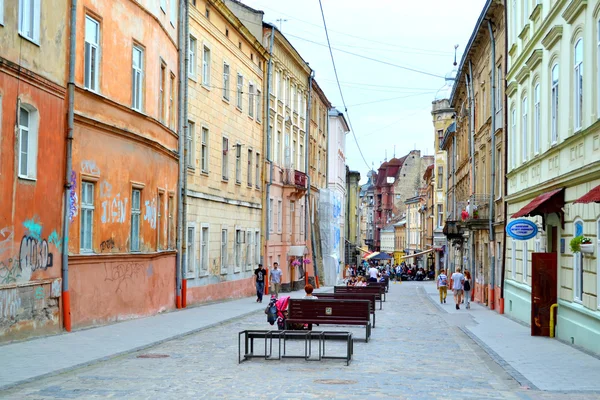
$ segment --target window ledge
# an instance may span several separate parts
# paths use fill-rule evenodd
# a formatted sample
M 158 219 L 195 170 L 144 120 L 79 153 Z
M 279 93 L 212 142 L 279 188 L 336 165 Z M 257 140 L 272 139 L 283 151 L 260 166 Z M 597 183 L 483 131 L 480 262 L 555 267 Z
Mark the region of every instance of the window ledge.
M 202 170 L 200 173 L 202 175 L 207 176 L 209 175 L 209 171 Z
M 39 41 L 39 39 L 36 40 L 29 37 L 20 32 L 19 31 L 19 36 L 23 39 L 37 46 L 37 47 L 41 47 Z
M 226 103 L 226 104 L 230 104 L 230 99 L 223 97 L 222 96 L 222 101 Z
M 22 180 L 34 182 L 37 182 L 37 178 L 27 177 L 29 176 L 18 175 L 18 178 Z
M 192 75 L 188 74 L 188 79 L 194 81 L 192 82 L 198 83 L 197 78 L 197 76 L 196 75 Z
M 229 182 L 228 178 L 222 178 L 222 182 L 224 183 L 228 183 Z
M 236 110 L 240 112 L 241 114 L 243 111 L 241 107 L 240 109 L 240 107 L 236 105 Z
M 203 88 L 206 90 L 210 92 L 211 90 L 211 88 L 203 82 L 201 85 L 202 85 L 202 89 Z

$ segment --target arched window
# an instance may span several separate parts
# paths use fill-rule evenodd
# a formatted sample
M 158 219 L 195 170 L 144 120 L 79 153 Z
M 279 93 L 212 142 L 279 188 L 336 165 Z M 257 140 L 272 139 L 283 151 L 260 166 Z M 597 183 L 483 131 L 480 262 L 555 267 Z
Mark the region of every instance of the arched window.
M 37 158 L 38 136 L 38 111 L 30 105 L 22 104 L 19 110 L 19 156 L 18 177 L 25 179 L 35 179 L 37 175 Z
M 533 140 L 534 154 L 539 154 L 540 150 L 540 136 L 541 126 L 540 128 L 541 120 L 540 97 L 540 83 L 536 83 L 534 90 L 534 123 Z
M 557 143 L 558 139 L 558 132 L 559 94 L 559 67 L 558 63 L 553 65 L 551 72 L 551 144 L 553 145 Z
M 582 256 L 580 252 L 575 252 L 577 253 L 573 253 L 573 270 L 574 274 L 573 285 L 573 296 L 575 301 L 581 302 L 583 298 L 583 275 L 582 260 Z M 583 235 L 584 229 L 583 231 L 584 226 L 583 222 L 580 218 L 574 221 L 574 235 L 575 237 Z
M 582 128 L 583 118 L 582 114 L 583 112 L 583 39 L 579 37 L 574 47 L 574 82 L 573 80 L 574 88 L 574 130 L 578 130 Z
M 528 152 L 527 147 L 527 140 L 528 130 L 527 132 L 528 116 L 527 97 L 524 97 L 522 101 L 522 112 L 521 135 L 521 141 L 522 159 L 523 163 L 527 161 L 527 156 Z

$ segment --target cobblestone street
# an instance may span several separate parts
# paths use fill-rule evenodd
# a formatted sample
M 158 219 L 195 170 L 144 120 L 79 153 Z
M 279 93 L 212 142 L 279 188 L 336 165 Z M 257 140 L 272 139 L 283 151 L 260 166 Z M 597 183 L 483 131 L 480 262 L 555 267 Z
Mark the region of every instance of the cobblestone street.
M 458 314 L 447 314 L 431 302 L 421 285 L 414 283 L 392 284 L 382 311 L 378 310 L 376 327 L 370 343 L 356 342 L 353 361 L 348 367 L 341 359 L 312 362 L 297 360 L 267 361 L 256 359 L 237 365 L 237 333 L 245 328 L 269 329 L 263 312 L 253 314 L 235 322 L 225 323 L 185 337 L 167 342 L 149 349 L 22 385 L 0 394 L 1 399 L 83 399 L 106 398 L 153 399 L 221 398 L 232 399 L 314 399 L 330 398 L 351 399 L 378 398 L 419 399 L 600 399 L 599 393 L 570 393 L 544 392 L 523 387 L 495 362 L 471 339 L 459 329 L 469 316 Z M 364 329 L 349 328 L 358 339 L 363 337 Z M 144 354 L 166 355 L 166 358 L 137 358 Z M 342 348 L 335 344 L 330 347 L 331 351 Z

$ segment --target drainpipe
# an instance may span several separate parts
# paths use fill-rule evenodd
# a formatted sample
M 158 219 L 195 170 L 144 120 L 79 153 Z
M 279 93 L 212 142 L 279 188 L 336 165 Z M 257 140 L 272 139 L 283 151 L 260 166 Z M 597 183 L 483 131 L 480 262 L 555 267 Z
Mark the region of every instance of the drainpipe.
M 311 230 L 311 247 L 313 271 L 315 278 L 315 285 L 318 289 L 318 277 L 316 261 L 316 253 L 314 233 L 311 227 L 311 225 L 309 218 L 311 214 L 310 209 L 311 201 L 310 197 L 311 193 L 311 179 L 309 171 L 309 158 L 310 120 L 310 116 L 312 105 L 312 83 L 315 75 L 315 71 L 311 70 L 308 80 L 307 111 L 307 115 L 305 119 L 306 128 L 305 129 L 305 169 L 308 180 L 308 186 L 307 195 L 305 199 L 305 242 L 306 244 L 309 227 Z M 308 275 L 306 270 L 304 274 Z
M 273 161 L 271 158 L 271 152 L 272 130 L 270 122 L 270 98 L 271 84 L 273 73 L 273 48 L 275 31 L 275 27 L 272 26 L 270 37 L 268 70 L 267 73 L 267 88 L 265 97 L 266 119 L 265 117 L 267 136 L 266 140 L 267 142 L 266 158 L 270 169 L 269 176 L 269 180 L 266 186 L 266 209 L 265 250 L 265 259 L 267 252 L 267 243 L 270 239 L 271 210 L 270 205 L 270 190 L 273 179 Z
M 475 108 L 473 88 L 472 60 L 469 60 L 469 81 L 468 86 L 469 108 L 470 111 L 469 116 L 470 140 L 471 175 L 472 179 L 472 195 L 476 193 L 476 173 L 474 161 L 475 143 L 474 145 L 475 135 Z M 476 282 L 476 273 L 477 275 L 476 265 L 475 232 L 471 231 L 470 234 L 470 260 L 472 277 Z M 471 292 L 474 298 L 474 290 Z
M 507 237 L 506 230 L 503 229 L 502 259 L 500 296 L 498 313 L 504 314 L 504 282 L 506 259 L 506 243 Z M 505 170 L 508 170 L 508 134 L 507 130 L 508 122 L 508 107 L 506 107 L 506 90 L 503 91 L 504 114 L 503 128 L 504 144 L 503 148 L 504 154 L 504 166 Z M 504 221 L 506 221 L 507 211 L 507 202 L 503 200 L 503 215 Z M 506 195 L 508 184 L 505 178 L 503 182 L 504 192 Z M 504 14 L 504 26 L 507 26 L 508 18 L 506 11 Z M 505 48 L 508 49 L 508 35 L 505 35 Z M 507 63 L 504 61 L 504 76 L 506 76 L 507 70 Z M 506 50 L 505 51 L 504 60 L 506 60 Z M 503 83 L 502 87 L 506 87 Z M 503 171 L 499 171 L 501 175 Z M 505 11 L 506 9 L 506 3 L 505 5 Z
M 63 319 L 63 325 L 66 331 L 71 332 L 71 322 L 70 301 L 68 267 L 69 231 L 70 192 L 72 188 L 71 178 L 72 172 L 72 150 L 74 119 L 74 102 L 76 47 L 76 20 L 77 0 L 71 0 L 70 20 L 69 67 L 68 84 L 67 142 L 66 152 L 65 185 L 64 195 L 62 252 L 61 256 L 62 266 L 62 297 Z
M 187 0 L 180 0 L 179 9 L 179 21 L 178 25 L 179 33 L 178 38 L 179 48 L 178 52 L 179 66 L 179 82 L 178 105 L 178 113 L 179 117 L 178 126 L 178 154 L 179 158 L 178 163 L 178 196 L 177 201 L 178 205 L 177 212 L 177 232 L 176 245 L 177 249 L 176 264 L 176 308 L 182 308 L 182 248 L 183 226 L 183 183 L 185 171 L 184 158 L 184 143 L 185 139 L 184 132 L 184 112 L 183 108 L 184 102 L 184 88 L 187 84 L 187 76 L 185 76 L 186 66 L 184 65 L 186 57 L 183 53 L 185 49 L 184 41 L 188 41 L 185 37 L 184 17 Z
M 452 166 L 453 196 L 453 214 L 455 218 L 457 217 L 456 200 L 456 185 L 455 181 L 456 177 L 456 131 L 454 134 L 452 146 L 453 146 L 452 161 Z M 456 252 L 454 249 L 453 253 L 452 270 L 455 271 Z
M 183 175 L 182 212 L 183 227 L 182 246 L 182 272 L 187 263 L 187 181 L 188 175 L 187 173 L 189 165 L 187 156 L 189 152 L 187 137 L 189 133 L 188 116 L 188 86 L 187 82 L 189 61 L 189 1 L 185 1 L 184 14 L 184 40 L 185 38 L 184 79 L 185 83 L 183 87 L 184 95 L 183 113 L 184 149 Z M 187 305 L 187 280 L 182 278 L 181 305 L 184 309 Z
M 489 208 L 490 216 L 489 221 L 490 269 L 491 275 L 489 293 L 488 297 L 490 300 L 490 309 L 495 309 L 495 252 L 494 216 L 495 194 L 495 157 L 496 153 L 495 142 L 495 121 L 496 123 L 495 112 L 496 68 L 495 63 L 496 59 L 495 54 L 495 40 L 492 28 L 492 23 L 488 19 L 488 28 L 490 36 L 491 46 L 491 88 L 491 172 L 490 193 Z

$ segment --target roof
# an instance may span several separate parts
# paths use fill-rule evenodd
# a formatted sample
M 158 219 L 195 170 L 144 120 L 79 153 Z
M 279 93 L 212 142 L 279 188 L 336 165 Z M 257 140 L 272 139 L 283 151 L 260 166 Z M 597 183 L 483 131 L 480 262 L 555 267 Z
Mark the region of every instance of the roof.
M 263 32 L 267 33 L 266 32 L 270 30 L 274 30 L 274 31 L 279 34 L 274 37 L 281 37 L 283 42 L 293 50 L 292 56 L 296 57 L 299 63 L 305 70 L 310 75 L 314 71 L 310 67 L 308 61 L 307 63 L 298 51 L 278 28 L 274 24 L 267 22 L 263 22 Z
M 548 214 L 556 212 L 561 212 L 561 209 L 564 204 L 564 188 L 559 188 L 552 191 L 539 195 L 516 213 L 510 218 L 517 218 L 527 216 L 531 216 Z
M 400 158 L 393 158 L 388 161 L 383 163 L 379 168 L 380 173 L 377 176 L 375 183 L 376 186 L 392 185 L 394 183 L 388 183 L 387 178 L 389 177 L 393 177 L 395 182 L 396 178 L 397 179 L 401 169 L 408 155 Z
M 576 200 L 574 203 L 592 203 L 590 202 L 600 203 L 600 185 L 598 185 L 583 196 Z
M 346 129 L 345 130 L 346 134 L 350 132 L 350 129 L 346 119 L 343 112 L 342 112 L 338 110 L 334 107 L 329 109 L 328 114 L 331 117 L 341 117 L 342 120 Z

